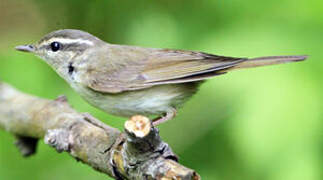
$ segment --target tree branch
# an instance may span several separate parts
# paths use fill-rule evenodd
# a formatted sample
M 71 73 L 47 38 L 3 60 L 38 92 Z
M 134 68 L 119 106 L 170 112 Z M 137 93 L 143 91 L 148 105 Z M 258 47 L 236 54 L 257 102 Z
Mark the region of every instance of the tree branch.
M 45 142 L 54 148 L 59 152 L 65 151 L 75 158 L 87 164 L 96 170 L 107 174 L 116 179 L 160 179 L 164 180 L 179 179 L 192 179 L 196 180 L 200 179 L 199 175 L 194 171 L 179 164 L 175 155 L 167 143 L 163 142 L 160 137 L 157 128 L 153 127 L 149 119 L 142 116 L 135 116 L 125 122 L 125 132 L 121 132 L 116 129 L 106 125 L 88 114 L 79 113 L 72 109 L 64 96 L 60 97 L 55 100 L 44 99 L 25 94 L 4 83 L 0 83 L 0 128 L 1 128 L 17 136 L 17 145 L 22 155 L 27 156 L 34 154 L 36 151 L 37 139 L 44 138 Z

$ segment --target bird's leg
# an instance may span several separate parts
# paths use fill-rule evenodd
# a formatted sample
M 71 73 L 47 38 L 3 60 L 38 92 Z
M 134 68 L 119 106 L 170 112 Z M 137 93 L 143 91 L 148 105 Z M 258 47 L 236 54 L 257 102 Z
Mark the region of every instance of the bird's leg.
M 109 126 L 95 118 L 91 115 L 88 113 L 82 113 L 83 117 L 84 115 L 84 120 L 85 120 L 92 124 L 105 130 L 110 130 L 111 128 Z
M 169 120 L 174 118 L 176 116 L 176 112 L 177 112 L 175 108 L 171 108 L 171 109 L 167 111 L 165 115 L 152 120 L 152 122 L 153 126 L 157 126 Z

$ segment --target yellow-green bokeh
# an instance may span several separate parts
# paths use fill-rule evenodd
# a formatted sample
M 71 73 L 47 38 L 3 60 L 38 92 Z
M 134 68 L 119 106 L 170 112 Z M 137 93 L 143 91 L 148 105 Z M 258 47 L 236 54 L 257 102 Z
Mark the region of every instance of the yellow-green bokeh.
M 71 103 L 77 110 L 90 113 L 109 124 L 122 129 L 124 119 L 108 115 L 90 106 L 77 95 L 54 71 L 38 58 L 31 55 L 15 51 L 14 46 L 36 41 L 50 31 L 65 28 L 75 28 L 85 30 L 111 43 L 195 50 L 222 55 L 249 57 L 272 55 L 300 55 L 307 54 L 311 57 L 305 62 L 238 71 L 214 78 L 203 84 L 200 91 L 180 110 L 176 119 L 160 126 L 162 138 L 169 143 L 180 158 L 180 162 L 196 170 L 204 179 L 239 180 L 255 179 L 268 180 L 316 180 L 323 179 L 323 55 L 323 1 L 313 0 L 275 0 L 271 1 L 205 0 L 123 0 L 71 0 L 67 1 L 33 0 L 0 0 L 0 78 L 21 90 L 42 97 L 52 99 L 62 94 L 66 95 Z M 87 166 L 77 162 L 66 153 L 58 154 L 51 148 L 41 142 L 36 155 L 28 159 L 22 158 L 13 144 L 14 140 L 13 136 L 0 130 L 0 179 L 10 180 L 23 179 L 41 180 L 46 179 L 53 180 L 76 179 L 80 180 L 95 179 L 109 179 L 106 175 L 98 173 Z

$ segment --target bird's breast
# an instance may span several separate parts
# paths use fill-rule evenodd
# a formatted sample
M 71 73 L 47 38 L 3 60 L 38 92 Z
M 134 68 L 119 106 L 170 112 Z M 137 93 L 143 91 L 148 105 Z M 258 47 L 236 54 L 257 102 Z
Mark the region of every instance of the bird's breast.
M 158 115 L 162 114 L 166 112 L 171 108 L 175 108 L 180 105 L 184 102 L 195 93 L 197 89 L 197 85 L 193 84 L 184 84 L 164 85 L 156 86 L 149 88 L 140 90 L 130 91 L 119 93 L 112 94 L 108 93 L 101 93 L 93 90 L 76 83 L 71 86 L 84 98 L 84 99 L 94 106 L 110 114 L 119 116 L 128 117 L 138 114 L 145 115 Z

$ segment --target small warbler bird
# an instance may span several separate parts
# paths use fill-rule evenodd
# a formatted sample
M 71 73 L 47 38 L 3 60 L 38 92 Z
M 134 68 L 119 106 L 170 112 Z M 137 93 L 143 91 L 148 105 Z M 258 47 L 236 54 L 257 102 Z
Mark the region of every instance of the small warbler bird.
M 221 56 L 200 52 L 180 50 L 149 48 L 111 44 L 107 43 L 88 33 L 80 30 L 65 29 L 52 32 L 42 38 L 39 42 L 29 45 L 17 46 L 16 49 L 20 51 L 30 52 L 40 57 L 47 63 L 63 78 L 69 83 L 71 87 L 83 97 L 87 101 L 94 106 L 108 113 L 119 116 L 128 117 L 139 114 L 148 116 L 157 114 L 157 118 L 152 122 L 155 126 L 174 117 L 176 113 L 176 109 L 192 96 L 197 91 L 200 84 L 205 80 L 214 76 L 221 75 L 233 70 L 268 65 L 299 61 L 306 59 L 306 56 L 275 56 L 255 58 L 240 58 Z

